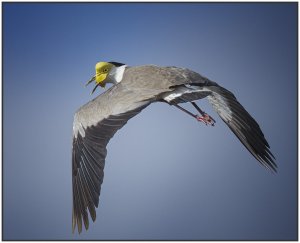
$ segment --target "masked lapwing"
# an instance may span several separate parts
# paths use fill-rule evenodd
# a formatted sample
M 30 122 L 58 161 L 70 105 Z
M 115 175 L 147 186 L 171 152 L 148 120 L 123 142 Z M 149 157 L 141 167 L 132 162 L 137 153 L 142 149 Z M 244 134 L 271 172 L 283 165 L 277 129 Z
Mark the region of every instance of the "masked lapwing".
M 276 172 L 277 167 L 269 146 L 258 124 L 238 101 L 231 92 L 205 77 L 195 72 L 185 68 L 172 67 L 161 67 L 153 65 L 148 65 L 131 67 L 118 62 L 100 62 L 96 64 L 96 74 L 88 83 L 96 82 L 92 94 L 99 85 L 104 88 L 106 84 L 111 83 L 111 87 L 91 101 L 81 107 L 75 114 L 73 126 L 72 173 L 73 199 L 72 228 L 74 233 L 77 224 L 79 233 L 82 231 L 82 221 L 87 230 L 89 226 L 88 211 L 93 221 L 95 221 L 101 187 L 103 181 L 105 158 L 107 153 L 106 146 L 115 133 L 126 124 L 129 119 L 135 116 L 153 102 L 161 102 L 166 103 L 183 111 L 198 121 L 208 125 L 215 125 L 215 120 L 199 108 L 194 101 L 206 98 L 221 118 L 247 149 L 262 165 L 271 171 Z M 197 115 L 178 105 L 189 101 L 196 109 Z

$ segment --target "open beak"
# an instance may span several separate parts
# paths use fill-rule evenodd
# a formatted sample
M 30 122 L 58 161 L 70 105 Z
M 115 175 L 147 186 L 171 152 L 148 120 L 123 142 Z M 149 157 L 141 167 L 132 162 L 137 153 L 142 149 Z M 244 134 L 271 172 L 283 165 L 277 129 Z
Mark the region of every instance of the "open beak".
M 91 93 L 92 95 L 100 84 L 96 84 L 96 85 L 92 91 Z
M 91 94 L 93 94 L 99 85 L 100 86 L 103 88 L 105 87 L 105 83 L 103 82 L 99 83 L 96 83 L 96 85 L 92 91 Z M 84 85 L 87 86 L 94 81 L 95 81 L 96 77 L 97 76 L 94 76 Z
M 95 76 L 94 76 L 84 85 L 86 86 L 90 84 L 91 82 L 95 81 Z
M 87 86 L 94 81 L 95 81 L 95 76 L 94 76 L 84 85 Z M 96 85 L 92 91 L 91 94 L 93 94 L 99 85 L 100 84 L 96 84 Z

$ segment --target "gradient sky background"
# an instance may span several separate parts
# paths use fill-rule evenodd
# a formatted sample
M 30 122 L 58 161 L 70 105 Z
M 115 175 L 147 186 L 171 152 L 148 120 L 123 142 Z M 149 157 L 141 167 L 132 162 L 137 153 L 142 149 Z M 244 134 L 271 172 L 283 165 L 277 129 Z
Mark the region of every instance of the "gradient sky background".
M 2 3 L 3 17 L 3 231 L 3 239 L 133 239 L 254 240 L 297 240 L 297 3 L 242 3 L 144 4 L 99 3 L 91 4 L 40 4 Z M 153 104 L 128 123 L 109 143 L 104 178 L 96 222 L 91 224 L 89 230 L 80 235 L 71 233 L 71 148 L 73 115 L 78 108 L 96 95 L 90 96 L 91 87 L 85 89 L 84 84 L 94 73 L 94 66 L 97 61 L 112 61 L 124 62 L 130 65 L 154 64 L 166 66 L 172 65 L 190 68 L 217 82 L 233 92 L 239 100 L 258 122 L 270 144 L 279 166 L 279 174 L 273 175 L 263 168 L 240 143 L 205 100 L 197 103 L 218 121 L 215 127 L 206 127 L 174 108 L 164 104 Z

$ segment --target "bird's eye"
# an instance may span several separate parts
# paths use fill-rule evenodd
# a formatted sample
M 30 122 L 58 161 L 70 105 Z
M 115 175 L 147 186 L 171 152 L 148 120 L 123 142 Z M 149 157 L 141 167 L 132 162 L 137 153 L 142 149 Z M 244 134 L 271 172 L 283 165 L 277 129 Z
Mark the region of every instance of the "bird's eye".
M 108 72 L 108 69 L 104 69 L 104 72 Z

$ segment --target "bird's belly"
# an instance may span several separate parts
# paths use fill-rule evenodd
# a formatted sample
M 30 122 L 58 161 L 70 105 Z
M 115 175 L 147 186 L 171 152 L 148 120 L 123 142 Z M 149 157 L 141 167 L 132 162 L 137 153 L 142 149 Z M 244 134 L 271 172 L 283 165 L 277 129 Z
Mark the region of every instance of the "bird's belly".
M 169 103 L 173 104 L 189 102 L 196 100 L 198 100 L 204 98 L 210 94 L 210 92 L 208 91 L 203 90 L 203 88 L 202 87 L 188 86 L 179 86 L 181 87 L 177 87 L 175 90 L 168 92 L 167 92 L 163 95 L 162 99 Z

